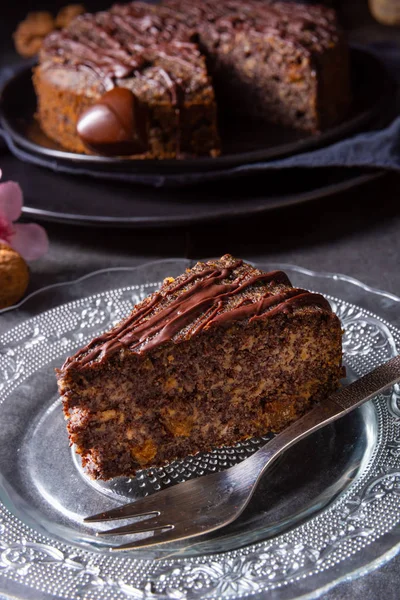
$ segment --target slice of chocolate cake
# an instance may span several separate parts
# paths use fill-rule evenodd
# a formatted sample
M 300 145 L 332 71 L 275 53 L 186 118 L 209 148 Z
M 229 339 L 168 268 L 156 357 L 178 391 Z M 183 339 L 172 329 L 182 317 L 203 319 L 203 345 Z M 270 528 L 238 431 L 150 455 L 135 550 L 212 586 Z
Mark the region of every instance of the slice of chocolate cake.
M 98 337 L 67 360 L 57 374 L 70 439 L 90 476 L 101 479 L 134 475 L 138 469 L 161 466 L 178 458 L 273 431 L 279 431 L 301 415 L 312 405 L 336 389 L 342 376 L 341 325 L 324 296 L 293 287 L 283 271 L 264 273 L 241 261 L 227 255 L 218 260 L 199 263 L 175 280 L 167 278 L 160 289 L 137 305 L 126 319 L 108 332 Z

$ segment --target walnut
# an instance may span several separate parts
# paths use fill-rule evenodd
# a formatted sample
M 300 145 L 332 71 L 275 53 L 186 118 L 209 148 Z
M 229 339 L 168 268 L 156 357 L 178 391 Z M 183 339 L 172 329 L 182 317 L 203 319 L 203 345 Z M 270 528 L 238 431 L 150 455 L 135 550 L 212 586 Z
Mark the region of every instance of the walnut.
M 28 285 L 29 279 L 29 272 L 28 267 L 23 258 L 14 250 L 6 244 L 0 243 L 0 309 L 5 308 L 14 304 L 20 300 L 24 294 Z
M 69 25 L 70 22 L 77 16 L 86 12 L 85 6 L 81 4 L 71 4 L 62 8 L 58 13 L 55 20 L 55 24 L 57 28 L 63 28 Z
M 55 28 L 55 22 L 51 14 L 45 11 L 39 11 L 37 12 L 29 12 L 25 20 L 20 23 L 13 35 L 15 46 L 18 53 L 24 57 L 31 57 L 39 52 L 43 39 Z

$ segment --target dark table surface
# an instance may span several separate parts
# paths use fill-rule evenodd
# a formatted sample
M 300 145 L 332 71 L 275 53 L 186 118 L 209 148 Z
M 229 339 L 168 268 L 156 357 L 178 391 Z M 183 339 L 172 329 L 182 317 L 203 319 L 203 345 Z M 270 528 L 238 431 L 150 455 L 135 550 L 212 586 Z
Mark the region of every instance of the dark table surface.
M 356 278 L 371 286 L 400 295 L 400 175 L 389 174 L 380 179 L 350 191 L 304 204 L 274 211 L 252 218 L 181 228 L 140 230 L 119 230 L 81 227 L 50 223 L 45 224 L 50 240 L 50 250 L 46 256 L 31 264 L 30 292 L 52 283 L 69 281 L 98 269 L 121 266 L 131 266 L 166 257 L 202 258 L 230 253 L 253 261 L 289 263 L 320 271 L 339 272 Z M 376 598 L 397 599 L 400 595 L 400 556 L 374 571 L 352 582 L 342 583 L 323 595 L 330 600 L 349 599 L 371 600 Z M 365 1 L 342 2 L 342 18 L 355 41 L 400 40 L 400 30 L 377 25 L 368 14 Z M 3 50 L 1 64 L 16 61 L 6 33 L 28 10 L 18 3 L 8 9 L 6 22 L 2 24 L 1 39 Z M 41 2 L 40 8 L 44 8 L 47 2 Z

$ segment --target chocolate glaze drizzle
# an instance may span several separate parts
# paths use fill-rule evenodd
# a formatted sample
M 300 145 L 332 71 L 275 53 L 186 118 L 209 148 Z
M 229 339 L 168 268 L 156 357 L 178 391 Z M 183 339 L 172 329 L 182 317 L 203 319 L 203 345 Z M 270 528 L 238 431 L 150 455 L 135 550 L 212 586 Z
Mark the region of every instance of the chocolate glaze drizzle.
M 100 80 L 106 91 L 112 88 L 118 79 L 143 76 L 144 71 L 151 66 L 154 75 L 154 71 L 159 71 L 159 85 L 168 90 L 173 98 L 176 94 L 176 73 L 192 79 L 194 73 L 200 73 L 203 64 L 196 44 L 191 43 L 188 28 L 163 15 L 163 11 L 153 6 L 135 2 L 127 5 L 115 5 L 110 11 L 78 16 L 68 28 L 53 33 L 46 38 L 43 45 L 42 55 L 54 59 L 54 63 L 48 65 L 48 68 L 56 67 L 61 62 L 63 66 L 75 70 L 88 69 Z
M 123 349 L 142 355 L 169 341 L 182 341 L 212 326 L 226 326 L 233 322 L 246 319 L 250 322 L 270 317 L 278 313 L 287 313 L 304 306 L 318 306 L 331 314 L 331 308 L 328 302 L 323 296 L 297 288 L 292 288 L 290 282 L 285 273 L 278 271 L 250 274 L 247 269 L 239 269 L 244 264 L 240 259 L 224 266 L 208 265 L 201 271 L 196 271 L 175 284 L 167 286 L 166 293 L 157 292 L 133 311 L 129 317 L 114 329 L 96 338 L 74 356 L 67 359 L 62 369 L 72 366 L 78 370 L 95 361 L 99 362 Z M 232 306 L 227 304 L 229 300 L 238 295 L 243 295 L 240 301 Z M 172 296 L 172 300 L 164 306 L 161 301 Z M 270 286 L 259 286 L 270 282 Z M 254 292 L 251 295 L 244 292 Z
M 282 2 L 270 4 L 254 0 L 226 0 L 220 3 L 213 0 L 165 0 L 160 5 L 152 5 L 142 2 L 115 5 L 108 11 L 78 16 L 66 29 L 51 34 L 44 41 L 42 54 L 76 69 L 88 68 L 100 78 L 106 80 L 108 90 L 116 79 L 138 76 L 161 50 L 173 63 L 182 65 L 182 60 L 190 63 L 192 73 L 199 65 L 196 60 L 199 56 L 197 44 L 192 42 L 200 37 L 207 39 L 214 37 L 217 45 L 220 39 L 228 37 L 233 44 L 236 32 L 245 30 L 271 35 L 275 35 L 305 49 L 329 45 L 337 37 L 335 13 L 323 6 Z M 174 82 L 174 66 L 168 70 L 168 78 Z M 177 47 L 176 43 L 186 46 Z

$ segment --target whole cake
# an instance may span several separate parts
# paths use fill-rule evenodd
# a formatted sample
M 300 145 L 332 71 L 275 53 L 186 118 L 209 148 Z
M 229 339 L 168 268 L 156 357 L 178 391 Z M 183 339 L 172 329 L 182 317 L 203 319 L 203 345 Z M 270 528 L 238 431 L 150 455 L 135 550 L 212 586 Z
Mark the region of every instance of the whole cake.
M 178 458 L 273 431 L 279 431 L 337 388 L 342 375 L 341 325 L 324 296 L 292 287 L 286 275 L 280 271 L 265 273 L 227 254 L 220 259 L 197 264 L 176 279 L 167 278 L 159 290 L 138 304 L 127 318 L 108 332 L 96 338 L 66 361 L 57 374 L 70 439 L 90 477 L 102 479 L 134 475 L 138 469 L 161 466 Z
M 221 150 L 217 122 L 217 106 L 224 111 L 263 119 L 312 132 L 318 132 L 340 122 L 347 114 L 350 104 L 350 89 L 347 45 L 337 23 L 335 12 L 326 6 L 256 0 L 190 0 L 166 0 L 158 5 L 136 2 L 113 6 L 109 11 L 80 15 L 65 28 L 54 32 L 45 38 L 34 74 L 34 84 L 38 101 L 37 115 L 42 128 L 47 135 L 70 151 L 149 158 L 169 158 L 204 155 L 217 156 Z M 126 91 L 109 95 L 116 88 Z

